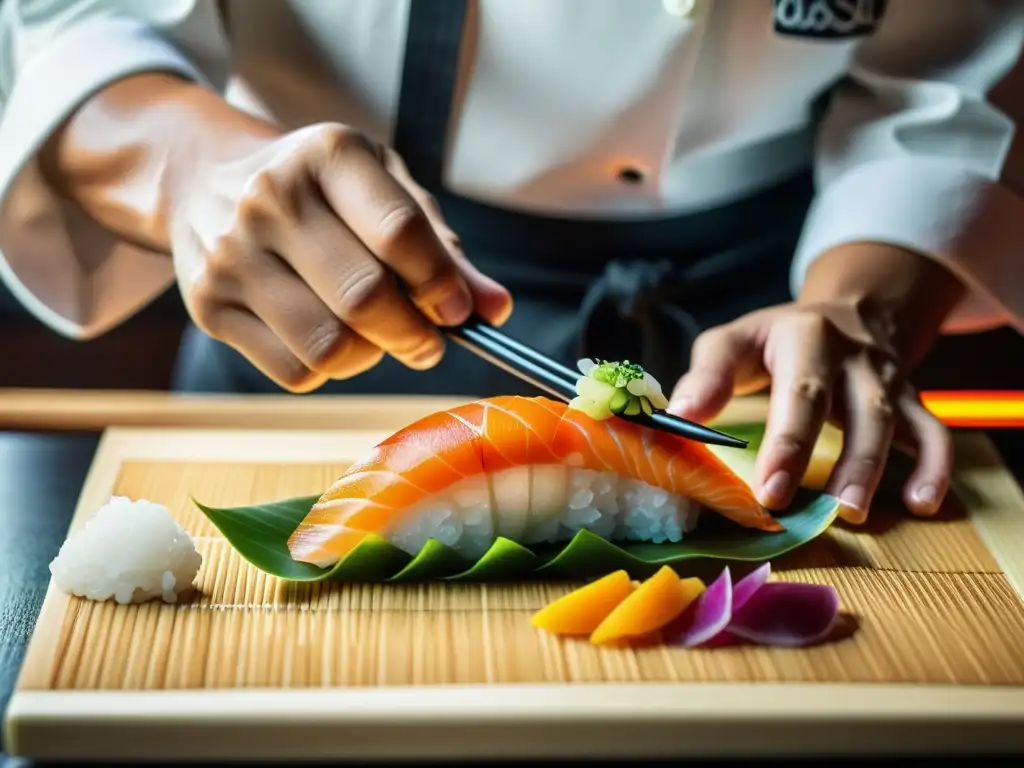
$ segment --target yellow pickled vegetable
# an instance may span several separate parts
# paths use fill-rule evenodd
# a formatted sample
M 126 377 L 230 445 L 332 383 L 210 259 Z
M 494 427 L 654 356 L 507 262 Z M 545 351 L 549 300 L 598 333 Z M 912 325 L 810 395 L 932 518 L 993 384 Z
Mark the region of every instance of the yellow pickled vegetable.
M 574 591 L 556 600 L 535 614 L 531 622 L 534 627 L 556 634 L 565 635 L 590 635 L 616 607 L 634 591 L 634 586 L 625 570 L 619 570 Z
M 823 491 L 837 462 L 843 446 L 843 432 L 831 424 L 825 424 L 814 447 L 810 461 L 801 483 L 804 488 L 816 491 Z
M 591 635 L 590 643 L 600 644 L 642 637 L 660 629 L 680 615 L 705 589 L 704 583 L 698 578 L 681 579 L 670 566 L 663 566 L 658 572 L 643 583 L 612 610 Z

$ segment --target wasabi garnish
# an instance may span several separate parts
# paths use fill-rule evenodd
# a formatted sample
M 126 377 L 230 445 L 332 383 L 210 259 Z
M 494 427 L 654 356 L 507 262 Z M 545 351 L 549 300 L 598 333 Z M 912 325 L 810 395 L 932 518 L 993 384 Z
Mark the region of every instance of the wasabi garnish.
M 570 403 L 570 407 L 583 412 L 596 420 L 605 420 L 614 415 L 638 415 L 642 412 L 651 415 L 657 410 L 663 410 L 669 405 L 659 382 L 639 365 L 628 361 L 619 362 L 599 361 L 585 358 L 578 361 L 577 366 L 583 376 L 576 381 L 577 396 Z

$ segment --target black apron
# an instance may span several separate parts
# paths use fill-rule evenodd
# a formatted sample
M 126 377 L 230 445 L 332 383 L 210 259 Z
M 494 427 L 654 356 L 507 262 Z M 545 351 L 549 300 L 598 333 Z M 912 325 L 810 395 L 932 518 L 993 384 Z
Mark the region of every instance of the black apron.
M 466 253 L 476 266 L 511 290 L 516 309 L 503 329 L 510 335 L 572 366 L 581 356 L 638 361 L 660 379 L 667 392 L 687 367 L 691 342 L 700 331 L 764 306 L 790 301 L 789 267 L 813 191 L 810 169 L 747 198 L 703 212 L 651 220 L 612 221 L 535 216 L 505 210 L 457 196 L 444 188 L 442 177 L 467 0 L 434 0 L 411 3 L 401 91 L 393 145 L 418 183 L 435 195 Z M 318 393 L 421 394 L 482 396 L 537 393 L 533 388 L 450 343 L 441 363 L 429 371 L 412 371 L 389 357 L 368 372 L 348 380 L 328 382 Z M 175 374 L 174 389 L 195 392 L 269 393 L 283 391 L 235 351 L 191 326 L 186 330 Z M 637 177 L 626 170 L 621 183 L 638 183 Z

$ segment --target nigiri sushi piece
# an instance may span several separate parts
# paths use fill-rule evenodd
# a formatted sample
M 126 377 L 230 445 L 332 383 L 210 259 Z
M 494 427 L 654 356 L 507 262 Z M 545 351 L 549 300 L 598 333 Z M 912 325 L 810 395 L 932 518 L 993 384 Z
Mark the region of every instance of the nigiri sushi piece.
M 470 402 L 423 418 L 395 433 L 354 464 L 325 491 L 287 541 L 292 559 L 327 568 L 341 560 L 371 533 L 414 556 L 432 538 L 473 560 L 486 552 L 498 536 L 527 546 L 568 540 L 584 529 L 611 541 L 677 542 L 695 528 L 702 509 L 709 509 L 743 526 L 773 532 L 784 529 L 758 502 L 748 483 L 705 445 L 621 419 L 599 421 L 560 402 L 541 397 L 501 396 Z

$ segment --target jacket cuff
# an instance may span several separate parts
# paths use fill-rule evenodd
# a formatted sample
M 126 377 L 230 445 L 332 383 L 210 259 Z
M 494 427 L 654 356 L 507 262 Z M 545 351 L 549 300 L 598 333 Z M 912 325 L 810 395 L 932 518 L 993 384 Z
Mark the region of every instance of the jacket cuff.
M 201 72 L 148 25 L 129 18 L 100 18 L 66 31 L 50 41 L 20 66 L 15 84 L 6 101 L 0 126 L 0 195 L 9 185 L 11 180 L 58 126 L 91 96 L 111 83 L 125 76 L 146 71 L 166 71 L 178 73 L 193 80 L 206 82 Z
M 906 248 L 943 263 L 967 285 L 968 293 L 944 324 L 943 332 L 969 332 L 1010 323 L 1024 329 L 1024 200 L 998 182 L 950 161 L 928 158 L 898 158 L 868 163 L 842 175 L 819 193 L 811 207 L 792 265 L 791 290 L 798 297 L 808 270 L 817 258 L 835 247 L 854 242 L 876 242 Z
M 155 298 L 174 279 L 170 259 L 117 241 L 51 190 L 37 167 L 36 154 L 57 128 L 89 97 L 124 76 L 147 71 L 170 71 L 205 84 L 204 75 L 151 27 L 128 17 L 98 17 L 60 33 L 20 63 L 3 107 L 0 137 L 0 276 L 27 310 L 58 333 L 78 339 L 99 335 Z

